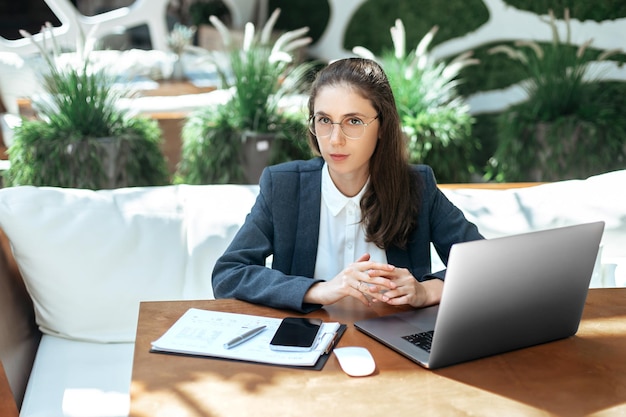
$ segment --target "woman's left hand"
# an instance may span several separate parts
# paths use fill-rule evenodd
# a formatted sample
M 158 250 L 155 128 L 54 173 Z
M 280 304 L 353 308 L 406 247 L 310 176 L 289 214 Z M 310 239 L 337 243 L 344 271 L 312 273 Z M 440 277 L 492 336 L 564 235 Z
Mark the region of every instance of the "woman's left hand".
M 389 289 L 384 287 L 370 286 L 369 293 L 383 293 L 379 299 L 391 305 L 410 305 L 414 307 L 421 307 L 436 304 L 440 301 L 443 288 L 443 281 L 436 279 L 420 282 L 405 268 L 396 268 L 390 271 L 374 270 L 369 271 L 370 276 L 375 277 L 383 277 L 393 281 L 396 285 L 396 289 Z

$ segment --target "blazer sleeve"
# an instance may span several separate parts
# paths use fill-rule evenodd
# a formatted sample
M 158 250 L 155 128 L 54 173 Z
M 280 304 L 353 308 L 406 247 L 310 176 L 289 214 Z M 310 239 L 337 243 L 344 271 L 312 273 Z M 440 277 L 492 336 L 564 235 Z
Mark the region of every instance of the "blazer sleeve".
M 302 312 L 309 312 L 321 307 L 321 305 L 303 303 L 304 296 L 310 287 L 317 282 L 313 278 L 289 271 L 270 268 L 266 267 L 266 260 L 271 254 L 275 258 L 292 258 L 294 254 L 275 253 L 278 239 L 279 251 L 293 250 L 300 232 L 294 229 L 288 222 L 297 217 L 299 195 L 290 194 L 290 199 L 275 198 L 285 194 L 286 189 L 297 190 L 297 187 L 274 183 L 275 177 L 280 177 L 281 181 L 287 176 L 274 173 L 269 169 L 265 169 L 260 180 L 260 192 L 255 203 L 242 226 L 225 252 L 217 261 L 212 274 L 212 284 L 216 298 L 234 298 L 277 308 L 284 308 Z M 313 256 L 312 264 L 314 265 L 315 250 L 309 256 Z M 289 177 L 300 178 L 296 172 Z M 273 262 L 275 266 L 284 262 Z

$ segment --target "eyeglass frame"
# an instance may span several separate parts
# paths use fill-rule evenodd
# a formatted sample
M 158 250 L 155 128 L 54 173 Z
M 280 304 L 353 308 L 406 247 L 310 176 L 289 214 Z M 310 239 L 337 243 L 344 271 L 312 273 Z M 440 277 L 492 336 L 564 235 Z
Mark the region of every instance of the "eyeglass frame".
M 353 118 L 360 118 L 358 117 L 349 115 L 344 117 L 340 122 L 333 122 L 331 118 L 330 125 L 339 125 L 342 133 L 346 138 L 353 140 L 358 140 L 362 138 L 366 128 L 381 116 L 378 114 L 372 118 L 372 120 L 367 123 L 363 122 L 363 132 L 360 136 L 356 137 L 349 136 L 344 132 L 342 124 L 346 119 Z M 332 136 L 334 126 L 332 126 L 329 134 L 325 135 L 318 135 L 315 131 L 315 117 L 321 115 L 317 114 L 313 114 L 313 115 L 309 117 L 308 123 L 308 129 L 314 136 L 324 138 Z M 331 117 L 325 116 L 326 117 L 330 118 Z

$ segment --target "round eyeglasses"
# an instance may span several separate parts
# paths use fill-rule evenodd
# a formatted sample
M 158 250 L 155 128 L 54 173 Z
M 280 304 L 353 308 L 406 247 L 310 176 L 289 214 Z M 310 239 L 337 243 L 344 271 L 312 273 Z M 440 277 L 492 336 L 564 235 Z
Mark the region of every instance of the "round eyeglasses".
M 329 137 L 332 133 L 334 125 L 339 125 L 345 137 L 352 139 L 360 139 L 364 133 L 366 127 L 379 117 L 377 114 L 368 124 L 356 116 L 347 116 L 339 122 L 333 122 L 329 117 L 322 115 L 313 115 L 309 120 L 309 129 L 312 134 L 318 137 Z

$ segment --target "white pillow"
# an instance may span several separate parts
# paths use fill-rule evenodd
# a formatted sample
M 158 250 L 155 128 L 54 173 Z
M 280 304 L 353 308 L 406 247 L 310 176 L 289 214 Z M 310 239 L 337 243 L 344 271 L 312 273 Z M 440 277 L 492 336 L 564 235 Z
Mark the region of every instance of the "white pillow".
M 15 257 L 34 302 L 37 323 L 44 333 L 72 339 L 100 342 L 128 342 L 134 340 L 140 300 L 213 299 L 211 275 L 214 264 L 243 222 L 256 197 L 258 187 L 227 185 L 170 185 L 158 187 L 143 187 L 101 191 L 24 186 L 0 190 L 0 225 L 11 242 Z

